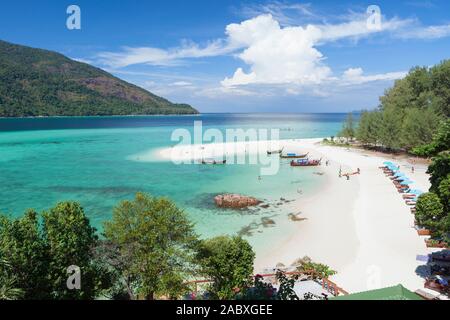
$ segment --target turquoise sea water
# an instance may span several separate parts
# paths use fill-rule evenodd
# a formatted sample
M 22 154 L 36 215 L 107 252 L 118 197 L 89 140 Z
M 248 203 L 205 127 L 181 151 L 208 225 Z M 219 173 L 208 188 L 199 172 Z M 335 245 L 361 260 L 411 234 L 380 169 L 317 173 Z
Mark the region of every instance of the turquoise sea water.
M 197 116 L 114 117 L 84 118 L 0 119 L 0 212 L 19 216 L 30 207 L 40 211 L 50 208 L 59 201 L 68 200 L 80 201 L 95 226 L 101 230 L 102 222 L 111 217 L 113 206 L 123 199 L 130 199 L 138 191 L 169 197 L 185 210 L 196 225 L 197 232 L 205 237 L 223 234 L 234 234 L 251 225 L 255 229 L 247 236 L 256 247 L 281 234 L 295 229 L 286 217 L 290 206 L 277 205 L 280 198 L 295 199 L 299 189 L 304 193 L 313 192 L 320 187 L 321 177 L 313 174 L 314 169 L 298 170 L 289 166 L 287 161 L 282 165 L 278 174 L 258 179 L 260 167 L 256 165 L 207 166 L 193 165 L 177 165 L 159 160 L 148 162 L 133 161 L 131 156 L 172 145 L 170 138 L 174 129 L 181 128 L 192 130 L 193 122 L 201 120 L 205 129 L 216 128 L 223 131 L 228 128 L 255 128 L 280 129 L 281 139 L 302 138 L 315 138 L 335 135 L 342 125 L 345 114 L 208 114 Z M 243 193 L 265 200 L 271 204 L 271 208 L 252 211 L 227 211 L 214 208 L 213 198 L 217 193 Z M 269 217 L 277 222 L 277 228 L 267 228 L 260 224 L 263 217 Z

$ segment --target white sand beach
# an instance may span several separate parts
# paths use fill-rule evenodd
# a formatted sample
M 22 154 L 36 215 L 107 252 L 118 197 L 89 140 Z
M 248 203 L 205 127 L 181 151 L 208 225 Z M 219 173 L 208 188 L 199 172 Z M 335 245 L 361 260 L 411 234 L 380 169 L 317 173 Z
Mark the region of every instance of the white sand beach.
M 375 155 L 359 150 L 320 145 L 321 139 L 301 139 L 274 142 L 270 147 L 282 147 L 291 151 L 298 150 L 310 152 L 312 158 L 322 158 L 330 161 L 329 166 L 322 165 L 321 169 L 327 177 L 327 181 L 320 193 L 308 198 L 303 198 L 298 203 L 298 209 L 307 220 L 298 224 L 298 232 L 289 238 L 281 240 L 279 245 L 271 248 L 269 252 L 257 253 L 255 271 L 259 272 L 280 262 L 287 265 L 304 256 L 308 256 L 317 262 L 325 263 L 339 273 L 331 279 L 348 292 L 358 292 L 401 284 L 411 290 L 423 288 L 424 280 L 414 272 L 421 263 L 416 260 L 416 256 L 429 253 L 430 249 L 426 248 L 423 237 L 419 237 L 414 227 L 414 218 L 406 204 L 389 179 L 385 177 L 379 167 L 387 160 L 392 161 L 392 157 Z M 198 152 L 205 156 L 218 156 L 218 150 L 223 150 L 223 146 L 213 145 L 205 145 L 187 149 L 176 149 L 185 147 L 176 147 L 157 151 L 160 158 L 167 160 L 174 157 L 184 161 Z M 415 184 L 412 187 L 426 191 L 430 188 L 425 165 L 415 165 L 415 173 L 411 173 L 411 165 L 406 160 L 396 161 Z M 235 153 L 248 152 L 248 148 L 257 144 L 267 151 L 267 142 L 236 143 Z M 350 180 L 338 176 L 340 167 L 344 173 L 361 170 L 361 174 L 352 176 Z
M 274 253 L 264 257 L 257 257 L 257 268 L 282 262 L 287 264 L 307 254 L 314 260 L 327 264 L 339 272 L 332 280 L 349 292 L 358 292 L 401 284 L 412 290 L 423 289 L 424 280 L 414 272 L 421 263 L 415 260 L 417 255 L 423 255 L 431 252 L 426 247 L 423 238 L 418 236 L 414 226 L 414 217 L 391 182 L 378 167 L 391 158 L 374 156 L 362 151 L 343 148 L 317 145 L 315 140 L 302 140 L 301 143 L 308 149 L 321 154 L 332 163 L 329 167 L 324 167 L 328 176 L 327 185 L 320 194 L 304 203 L 300 209 L 308 219 L 304 224 L 299 226 L 299 232 Z M 411 173 L 411 165 L 405 161 L 397 161 L 404 171 L 415 183 L 414 188 L 426 191 L 430 188 L 426 172 L 426 166 L 415 166 L 415 173 Z M 338 177 L 338 170 L 341 165 L 344 172 L 353 172 L 360 168 L 361 175 L 352 176 L 350 181 Z

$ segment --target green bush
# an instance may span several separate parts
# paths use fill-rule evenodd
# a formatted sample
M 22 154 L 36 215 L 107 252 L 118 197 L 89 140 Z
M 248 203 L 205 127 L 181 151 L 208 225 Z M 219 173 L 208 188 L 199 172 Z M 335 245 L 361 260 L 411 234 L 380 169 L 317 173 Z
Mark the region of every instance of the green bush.
M 420 226 L 424 227 L 428 229 L 433 233 L 438 232 L 442 230 L 443 219 L 448 215 L 444 212 L 444 208 L 441 202 L 439 197 L 434 193 L 430 192 L 422 195 L 419 197 L 416 206 L 416 219 Z

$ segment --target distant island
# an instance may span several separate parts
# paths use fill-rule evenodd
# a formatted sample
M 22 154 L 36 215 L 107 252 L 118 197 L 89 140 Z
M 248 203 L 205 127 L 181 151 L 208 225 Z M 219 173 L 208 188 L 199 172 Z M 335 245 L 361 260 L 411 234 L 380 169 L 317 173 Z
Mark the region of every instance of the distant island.
M 100 69 L 81 62 L 74 61 L 59 53 L 9 43 L 4 41 L 0 41 L 0 117 L 83 116 L 137 115 L 198 114 L 197 110 L 186 104 L 176 104 L 132 84 L 126 82 Z

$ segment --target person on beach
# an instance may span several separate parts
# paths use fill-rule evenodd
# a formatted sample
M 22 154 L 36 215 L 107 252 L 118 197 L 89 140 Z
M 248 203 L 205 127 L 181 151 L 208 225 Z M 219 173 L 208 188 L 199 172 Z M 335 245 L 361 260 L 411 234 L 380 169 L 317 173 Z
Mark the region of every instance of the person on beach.
M 357 168 L 357 174 L 360 174 L 361 173 L 360 168 Z
M 415 169 L 413 165 L 412 167 L 412 173 L 414 174 L 415 173 Z
M 343 177 L 342 176 L 342 167 L 340 167 L 339 172 L 339 178 Z

